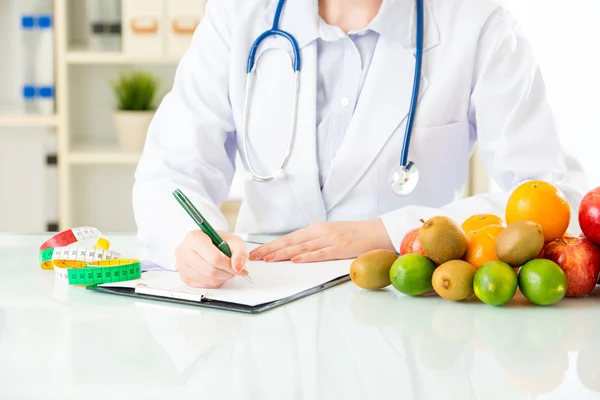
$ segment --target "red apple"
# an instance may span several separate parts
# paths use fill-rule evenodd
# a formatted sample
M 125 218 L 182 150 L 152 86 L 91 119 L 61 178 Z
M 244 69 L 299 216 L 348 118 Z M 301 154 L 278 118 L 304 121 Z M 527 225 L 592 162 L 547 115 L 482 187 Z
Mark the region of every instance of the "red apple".
M 566 274 L 567 280 L 567 297 L 576 297 L 583 296 L 591 292 L 595 287 L 600 275 L 600 249 L 587 238 L 575 237 L 563 237 L 549 243 L 544 250 L 544 258 L 551 260 L 558 264 Z
M 420 245 L 419 235 L 420 227 L 416 228 L 410 230 L 405 236 L 402 241 L 400 247 L 400 255 L 403 255 L 411 253 L 418 253 L 422 255 L 426 255 Z
M 579 207 L 578 218 L 580 227 L 585 237 L 600 247 L 600 186 L 586 193 L 582 200 Z

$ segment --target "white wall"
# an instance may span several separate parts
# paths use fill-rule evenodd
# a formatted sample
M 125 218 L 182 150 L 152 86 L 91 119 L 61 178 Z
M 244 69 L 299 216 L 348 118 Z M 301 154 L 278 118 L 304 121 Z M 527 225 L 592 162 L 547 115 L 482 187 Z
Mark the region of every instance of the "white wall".
M 587 175 L 589 189 L 600 185 L 600 0 L 504 0 L 519 20 L 523 29 L 528 37 L 540 66 L 547 85 L 549 100 L 554 108 L 563 146 L 582 163 Z

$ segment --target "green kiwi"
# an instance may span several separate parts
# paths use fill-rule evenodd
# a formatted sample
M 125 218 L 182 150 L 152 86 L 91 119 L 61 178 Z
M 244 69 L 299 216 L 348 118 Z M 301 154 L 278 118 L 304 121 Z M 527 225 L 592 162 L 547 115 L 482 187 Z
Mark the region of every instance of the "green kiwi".
M 448 217 L 444 216 L 436 216 L 424 222 L 419 232 L 419 238 L 421 246 L 427 257 L 439 265 L 452 260 L 462 259 L 467 249 L 467 236 L 463 229 L 455 221 Z
M 432 278 L 432 284 L 434 289 L 439 296 L 447 300 L 456 301 L 467 299 L 474 293 L 473 282 L 474 276 L 477 270 L 476 267 L 462 260 L 451 260 L 439 266 L 434 272 Z
M 360 256 L 352 262 L 350 269 L 350 276 L 353 282 L 359 287 L 365 289 L 374 290 L 386 287 L 391 284 L 389 273 L 392 265 L 398 258 L 397 254 L 389 250 L 382 249 L 368 252 Z
M 513 223 L 507 226 L 499 235 L 496 240 L 496 252 L 499 259 L 515 268 L 519 267 L 538 256 L 544 246 L 544 235 L 541 225 L 527 220 L 521 220 Z

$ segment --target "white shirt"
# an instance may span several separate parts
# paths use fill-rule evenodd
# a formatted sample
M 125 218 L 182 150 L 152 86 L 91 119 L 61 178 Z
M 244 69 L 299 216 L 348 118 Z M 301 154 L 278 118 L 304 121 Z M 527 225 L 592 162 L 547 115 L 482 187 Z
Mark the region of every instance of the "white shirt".
M 320 184 L 322 188 L 336 154 L 342 143 L 346 131 L 352 118 L 354 111 L 367 75 L 379 35 L 370 26 L 360 31 L 352 31 L 346 34 L 339 28 L 328 24 L 320 17 L 317 44 L 318 53 L 317 104 L 317 144 Z

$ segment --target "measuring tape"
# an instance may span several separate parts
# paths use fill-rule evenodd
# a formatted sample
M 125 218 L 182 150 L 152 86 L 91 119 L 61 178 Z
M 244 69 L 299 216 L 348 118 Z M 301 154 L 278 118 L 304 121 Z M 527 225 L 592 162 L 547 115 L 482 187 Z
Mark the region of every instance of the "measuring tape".
M 40 246 L 40 264 L 42 269 L 49 270 L 53 270 L 55 266 L 63 268 L 70 266 L 70 261 L 80 262 L 90 262 L 119 257 L 118 253 L 111 252 L 107 253 L 111 243 L 106 239 L 98 229 L 87 227 L 81 227 L 67 230 L 59 233 L 48 240 Z M 98 239 L 94 247 L 76 245 L 77 243 L 88 239 Z
M 40 252 L 40 262 L 43 269 L 54 269 L 54 267 L 66 268 L 79 265 L 82 263 L 89 263 L 102 260 L 118 259 L 121 255 L 117 252 L 84 246 L 77 246 L 73 245 L 66 247 L 50 248 Z
M 103 239 L 98 241 L 98 245 L 104 246 L 103 249 L 108 249 L 109 243 L 98 229 L 90 227 L 81 227 L 67 230 L 59 233 L 48 240 L 40 248 L 41 251 L 50 248 L 61 247 L 65 247 L 80 241 L 87 239 Z
M 110 243 L 97 228 L 81 227 L 67 230 L 59 233 L 42 244 L 39 255 L 40 267 L 45 270 L 54 270 L 56 279 L 70 284 L 85 285 L 99 284 L 137 279 L 141 277 L 140 260 L 130 259 L 120 259 L 120 253 L 110 250 Z M 80 242 L 89 239 L 97 239 L 95 246 L 79 244 Z
M 128 280 L 139 279 L 141 275 L 140 261 L 136 260 L 124 260 L 110 260 L 98 261 L 90 263 L 86 263 L 82 268 L 55 268 L 55 274 L 56 278 L 69 284 L 82 285 L 88 285 L 101 284 L 113 282 L 119 282 Z

